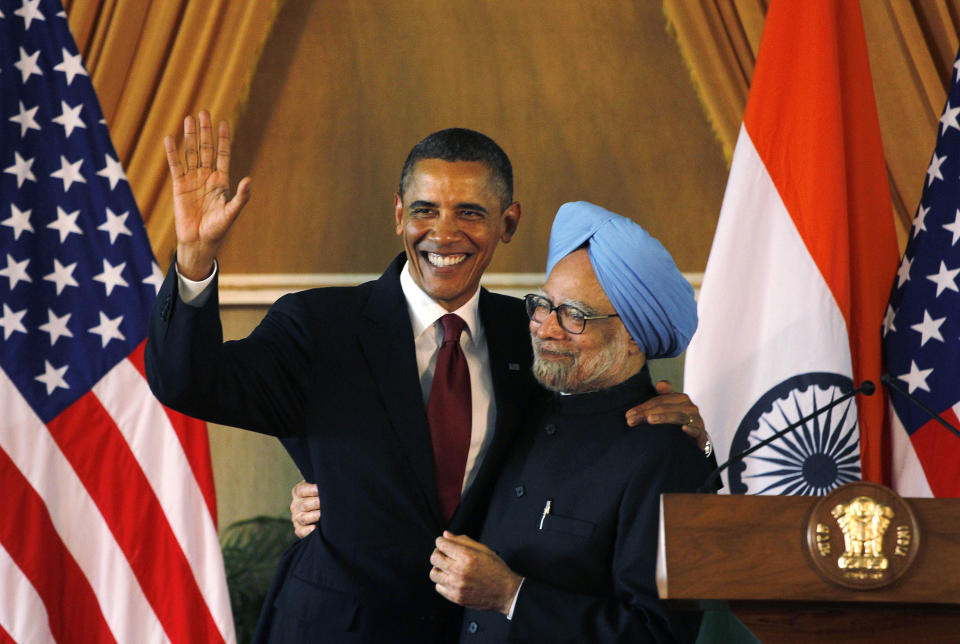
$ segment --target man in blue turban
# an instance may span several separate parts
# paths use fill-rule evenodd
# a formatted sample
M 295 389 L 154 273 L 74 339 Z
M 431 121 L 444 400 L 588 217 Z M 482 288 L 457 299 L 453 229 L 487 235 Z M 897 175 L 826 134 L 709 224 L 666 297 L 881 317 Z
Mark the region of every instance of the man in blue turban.
M 674 264 L 673 259 L 660 242 L 631 220 L 588 202 L 575 202 L 562 205 L 555 218 L 550 237 L 547 270 L 548 275 L 558 262 L 586 244 L 591 265 L 601 286 L 632 337 L 649 359 L 674 357 L 682 353 L 697 327 L 697 315 L 693 289 Z
M 431 577 L 439 593 L 465 607 L 460 642 L 551 641 L 694 641 L 701 614 L 669 612 L 656 595 L 655 574 L 660 493 L 695 491 L 710 473 L 710 463 L 692 442 L 668 425 L 631 431 L 624 422 L 624 410 L 654 395 L 646 359 L 674 356 L 683 351 L 697 326 L 696 307 L 692 290 L 662 245 L 634 222 L 589 203 L 577 202 L 560 207 L 551 234 L 547 281 L 540 292 L 525 297 L 534 352 L 534 373 L 540 383 L 556 393 L 538 404 L 498 480 L 479 542 L 445 531 L 431 557 Z

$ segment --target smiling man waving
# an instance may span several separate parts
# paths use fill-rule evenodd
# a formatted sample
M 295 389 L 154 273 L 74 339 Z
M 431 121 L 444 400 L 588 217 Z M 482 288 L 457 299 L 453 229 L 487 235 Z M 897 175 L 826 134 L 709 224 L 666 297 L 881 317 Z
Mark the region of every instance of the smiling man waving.
M 405 248 L 378 280 L 350 288 L 316 289 L 281 297 L 247 339 L 223 343 L 218 311 L 215 257 L 225 235 L 249 196 L 249 179 L 241 180 L 236 195 L 228 199 L 230 131 L 221 123 L 216 147 L 210 116 L 185 119 L 185 154 L 182 161 L 172 138 L 164 142 L 174 187 L 178 248 L 175 269 L 169 272 L 154 306 L 146 354 L 147 374 L 154 391 L 163 403 L 191 415 L 280 437 L 305 478 L 318 483 L 323 515 L 315 531 L 286 552 L 263 610 L 256 640 L 279 642 L 446 642 L 456 638 L 461 609 L 435 593 L 424 569 L 436 535 L 445 529 L 476 536 L 499 467 L 509 450 L 526 403 L 542 393 L 530 373 L 531 357 L 523 301 L 483 290 L 478 285 L 498 243 L 511 241 L 522 212 L 513 198 L 511 162 L 496 143 L 478 132 L 454 128 L 434 133 L 415 146 L 405 163 L 395 201 L 396 227 Z M 682 394 L 671 394 L 656 405 L 667 422 L 686 422 L 697 410 Z

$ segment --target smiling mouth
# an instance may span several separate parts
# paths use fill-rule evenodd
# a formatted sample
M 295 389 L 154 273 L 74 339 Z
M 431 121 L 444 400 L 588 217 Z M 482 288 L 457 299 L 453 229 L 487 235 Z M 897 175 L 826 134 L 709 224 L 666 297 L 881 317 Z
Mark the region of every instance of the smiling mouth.
M 548 360 L 555 360 L 568 359 L 572 357 L 570 352 L 548 347 L 536 342 L 534 348 L 536 353 L 540 358 Z
M 431 252 L 424 252 L 423 254 L 426 259 L 432 266 L 440 268 L 453 266 L 461 263 L 466 260 L 467 256 L 466 254 L 459 254 L 443 255 Z

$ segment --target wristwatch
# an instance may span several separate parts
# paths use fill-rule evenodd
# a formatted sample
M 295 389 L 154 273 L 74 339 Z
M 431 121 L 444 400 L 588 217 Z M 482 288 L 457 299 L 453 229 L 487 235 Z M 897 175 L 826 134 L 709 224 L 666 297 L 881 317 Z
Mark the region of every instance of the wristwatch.
M 713 453 L 713 446 L 712 442 L 708 437 L 705 444 L 704 449 L 704 453 L 705 457 L 709 458 Z

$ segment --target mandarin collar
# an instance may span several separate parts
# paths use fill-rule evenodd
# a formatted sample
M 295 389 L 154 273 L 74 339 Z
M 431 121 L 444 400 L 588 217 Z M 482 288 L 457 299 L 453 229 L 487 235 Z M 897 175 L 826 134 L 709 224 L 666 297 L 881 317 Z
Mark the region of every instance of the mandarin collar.
M 618 385 L 598 391 L 580 394 L 555 394 L 555 400 L 560 411 L 567 414 L 590 414 L 621 409 L 628 405 L 641 403 L 656 395 L 649 373 L 648 365 L 644 364 L 643 368 L 637 373 Z

